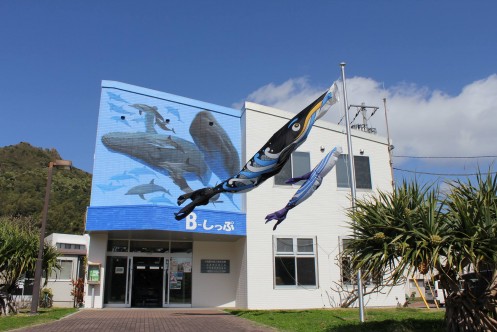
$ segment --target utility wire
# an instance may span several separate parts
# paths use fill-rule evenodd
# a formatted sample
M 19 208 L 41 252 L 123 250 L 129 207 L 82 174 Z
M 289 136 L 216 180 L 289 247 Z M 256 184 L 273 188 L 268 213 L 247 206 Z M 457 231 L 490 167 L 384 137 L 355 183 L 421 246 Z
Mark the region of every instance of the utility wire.
M 422 159 L 469 159 L 490 158 L 497 158 L 497 156 L 496 155 L 476 156 L 418 156 L 398 155 L 393 155 L 393 157 L 401 158 Z
M 425 172 L 421 171 L 409 170 L 393 167 L 394 170 L 411 173 L 422 174 L 427 175 L 446 176 L 473 176 L 480 175 L 497 174 L 497 172 L 493 172 L 475 173 L 443 173 Z

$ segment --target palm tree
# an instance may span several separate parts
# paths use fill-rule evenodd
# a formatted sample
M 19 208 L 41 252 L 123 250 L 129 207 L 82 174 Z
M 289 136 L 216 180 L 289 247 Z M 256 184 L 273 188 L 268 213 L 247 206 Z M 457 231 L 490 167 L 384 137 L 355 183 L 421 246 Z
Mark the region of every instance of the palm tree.
M 7 314 L 11 312 L 17 313 L 17 309 L 13 300 L 13 294 L 20 278 L 27 273 L 34 271 L 38 254 L 39 236 L 36 231 L 26 226 L 28 224 L 19 218 L 12 218 L 0 217 L 0 313 Z M 57 259 L 58 253 L 55 247 L 45 243 L 44 247 L 43 266 L 44 271 L 48 272 L 54 269 L 60 269 Z
M 496 301 L 497 289 L 495 268 L 497 260 L 497 175 L 484 177 L 479 174 L 476 183 L 458 181 L 449 185 L 448 193 L 444 194 L 432 186 L 421 186 L 415 181 L 409 183 L 405 181 L 392 192 L 379 192 L 377 195 L 356 201 L 356 209 L 348 212 L 351 221 L 350 226 L 354 236 L 343 254 L 350 256 L 355 271 L 362 270 L 365 279 L 382 270 L 390 284 L 400 284 L 416 272 L 423 274 L 431 272 L 437 275 L 447 293 L 446 327 L 450 331 L 468 330 L 475 331 L 495 330 L 497 323 Z M 485 287 L 478 287 L 478 292 L 464 284 L 463 274 L 471 269 L 478 273 L 477 280 L 482 280 L 481 270 L 490 268 L 493 270 L 493 277 L 483 283 Z

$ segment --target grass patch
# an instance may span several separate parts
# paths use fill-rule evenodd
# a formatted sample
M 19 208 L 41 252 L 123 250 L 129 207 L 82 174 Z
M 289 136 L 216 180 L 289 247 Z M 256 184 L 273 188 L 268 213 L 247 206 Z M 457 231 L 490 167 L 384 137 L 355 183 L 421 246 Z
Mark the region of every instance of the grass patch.
M 57 320 L 69 314 L 76 312 L 79 309 L 71 308 L 52 308 L 48 309 L 38 309 L 39 314 L 35 315 L 30 315 L 29 311 L 21 312 L 16 315 L 8 316 L 0 316 L 0 331 L 6 331 L 10 330 L 39 324 L 46 323 Z
M 354 332 L 358 331 L 371 332 L 412 332 L 416 331 L 431 332 L 439 332 L 444 331 L 444 316 L 445 312 L 441 310 L 436 310 L 405 308 L 391 308 L 387 309 L 365 309 L 365 323 L 361 324 L 359 321 L 359 309 L 329 309 L 307 310 L 225 310 L 231 314 L 273 327 L 283 331 L 299 331 L 306 332 L 319 331 L 332 332 L 330 331 L 347 332 Z

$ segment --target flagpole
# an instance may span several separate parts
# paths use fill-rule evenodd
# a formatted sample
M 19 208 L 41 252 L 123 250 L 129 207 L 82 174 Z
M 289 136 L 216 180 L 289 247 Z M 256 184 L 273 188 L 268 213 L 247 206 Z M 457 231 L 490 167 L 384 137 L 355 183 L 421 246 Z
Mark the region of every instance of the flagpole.
M 393 189 L 395 189 L 394 175 L 393 168 L 392 155 L 393 145 L 391 144 L 390 137 L 388 121 L 387 114 L 387 109 L 386 98 L 383 98 L 384 106 L 385 117 L 387 134 L 388 147 L 389 157 L 389 163 L 391 172 L 392 184 Z
M 341 64 L 340 62 L 341 70 L 343 91 L 346 128 L 347 137 L 348 153 L 348 159 L 351 189 L 352 210 L 355 210 L 356 206 L 356 183 L 354 162 L 350 129 L 349 117 L 347 95 L 345 77 L 345 67 L 346 63 L 342 62 Z M 357 273 L 357 279 L 358 291 L 359 303 L 360 323 L 364 322 L 364 305 L 363 298 L 362 279 L 361 272 L 360 269 Z

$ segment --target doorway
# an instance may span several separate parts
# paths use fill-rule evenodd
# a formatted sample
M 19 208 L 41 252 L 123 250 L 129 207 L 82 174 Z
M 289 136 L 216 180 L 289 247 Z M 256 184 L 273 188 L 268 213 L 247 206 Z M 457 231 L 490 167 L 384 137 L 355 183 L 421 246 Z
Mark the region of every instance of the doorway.
M 104 306 L 109 307 L 141 307 L 145 308 L 164 307 L 191 307 L 192 303 L 192 242 L 159 241 L 147 240 L 126 240 L 112 239 L 108 241 L 104 293 Z
M 131 307 L 146 307 L 150 308 L 163 306 L 164 284 L 164 257 L 133 257 L 133 264 Z

